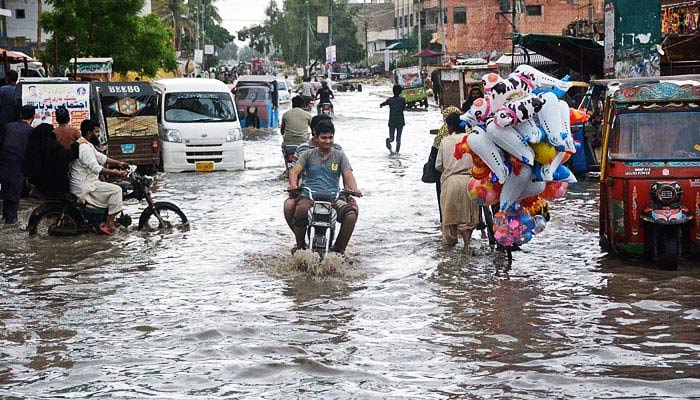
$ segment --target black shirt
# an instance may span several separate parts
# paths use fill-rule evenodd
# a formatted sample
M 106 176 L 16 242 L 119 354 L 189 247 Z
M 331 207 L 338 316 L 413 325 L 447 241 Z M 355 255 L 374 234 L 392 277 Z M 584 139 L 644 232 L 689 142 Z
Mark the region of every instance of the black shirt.
M 330 89 L 326 87 L 323 87 L 318 90 L 316 94 L 318 99 L 319 97 L 320 99 L 320 103 L 330 103 L 330 98 L 333 94 L 333 93 Z
M 405 98 L 399 96 L 395 96 L 389 98 L 379 106 L 389 105 L 390 110 L 389 117 L 389 126 L 394 127 L 400 127 L 405 125 L 403 110 L 405 109 L 406 103 Z

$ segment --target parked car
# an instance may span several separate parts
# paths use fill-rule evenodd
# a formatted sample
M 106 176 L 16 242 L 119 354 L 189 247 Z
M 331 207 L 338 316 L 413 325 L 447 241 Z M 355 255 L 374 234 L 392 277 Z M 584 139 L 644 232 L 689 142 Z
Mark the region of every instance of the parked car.
M 291 87 L 286 80 L 282 79 L 277 79 L 278 96 L 279 106 L 281 110 L 285 110 L 291 107 L 291 98 L 292 96 L 291 91 Z

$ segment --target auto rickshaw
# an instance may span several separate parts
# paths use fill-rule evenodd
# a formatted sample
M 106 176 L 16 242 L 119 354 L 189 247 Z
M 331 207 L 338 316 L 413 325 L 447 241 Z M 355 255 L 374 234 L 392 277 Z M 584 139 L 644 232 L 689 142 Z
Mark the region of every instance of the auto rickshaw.
M 98 89 L 103 114 L 105 118 L 108 141 L 108 152 L 111 157 L 137 166 L 147 173 L 152 173 L 157 170 L 160 160 L 158 142 L 157 96 L 148 82 L 134 81 L 136 82 L 99 82 L 95 83 Z
M 271 75 L 245 75 L 239 77 L 232 91 L 234 95 L 237 108 L 241 114 L 241 123 L 242 127 L 262 128 L 276 128 L 279 123 L 279 96 L 276 78 Z
M 656 262 L 664 269 L 673 270 L 678 269 L 679 259 L 693 257 L 700 253 L 700 75 L 592 81 L 592 84 L 606 86 L 603 122 L 603 142 L 600 181 L 600 242 L 604 249 L 618 253 L 637 255 Z
M 400 96 L 405 98 L 407 108 L 413 108 L 419 105 L 421 105 L 428 109 L 428 101 L 423 82 L 418 65 L 413 67 L 399 68 L 394 69 L 394 80 L 396 84 L 402 87 L 402 91 Z

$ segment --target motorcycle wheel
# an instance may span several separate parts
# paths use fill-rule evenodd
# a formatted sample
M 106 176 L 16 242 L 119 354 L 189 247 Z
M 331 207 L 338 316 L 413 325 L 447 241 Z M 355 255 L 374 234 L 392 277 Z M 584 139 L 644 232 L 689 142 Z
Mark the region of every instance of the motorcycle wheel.
M 661 231 L 657 237 L 658 252 L 659 258 L 659 263 L 662 268 L 666 270 L 674 271 L 678 269 L 679 255 L 678 239 L 675 227 L 668 227 L 667 229 L 659 230 Z
M 182 227 L 188 225 L 188 220 L 184 213 L 174 204 L 167 202 L 156 202 L 154 205 L 166 226 L 161 226 L 161 224 L 151 208 L 148 208 L 143 211 L 139 219 L 138 230 L 156 231 L 162 229 L 168 229 Z
M 63 214 L 61 210 L 55 209 L 51 210 L 48 210 L 37 217 L 36 223 L 29 227 L 29 235 L 41 238 L 46 238 L 52 236 L 70 236 L 78 234 L 78 223 L 74 218 L 67 214 Z
M 323 260 L 327 253 L 327 248 L 326 229 L 321 230 L 317 230 L 314 228 L 312 228 L 311 235 L 311 248 L 313 252 L 319 255 L 319 261 Z

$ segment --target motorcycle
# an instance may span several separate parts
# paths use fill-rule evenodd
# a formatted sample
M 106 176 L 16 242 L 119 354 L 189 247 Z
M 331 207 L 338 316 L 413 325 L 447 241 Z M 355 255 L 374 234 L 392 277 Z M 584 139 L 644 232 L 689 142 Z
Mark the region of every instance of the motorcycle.
M 683 190 L 682 184 L 675 182 L 654 182 L 650 188 L 651 204 L 646 206 L 640 216 L 644 232 L 644 251 L 648 259 L 654 259 L 654 256 L 658 256 L 659 262 L 664 268 L 672 270 L 678 269 L 679 249 L 683 249 L 682 253 L 688 254 L 690 246 L 689 232 L 691 227 L 689 223 L 693 220 L 693 216 L 689 209 L 682 204 Z
M 307 192 L 309 197 L 312 201 L 313 205 L 308 211 L 308 222 L 306 235 L 308 247 L 315 253 L 319 255 L 319 260 L 323 260 L 324 258 L 332 248 L 335 238 L 335 234 L 337 219 L 337 214 L 334 205 L 338 199 L 349 196 L 358 196 L 355 192 L 344 189 L 342 189 L 336 193 L 326 193 L 322 194 L 316 193 L 316 198 L 314 198 L 314 192 L 305 186 L 300 189 Z
M 333 107 L 331 103 L 329 102 L 322 102 L 318 108 L 318 115 L 326 115 L 330 117 L 334 116 L 333 115 Z
M 100 225 L 106 221 L 108 210 L 104 208 L 99 208 L 86 204 L 81 204 L 74 195 L 67 193 L 63 197 L 53 198 L 48 198 L 31 213 L 27 227 L 28 235 L 41 237 L 52 236 L 70 236 L 88 232 L 97 233 Z M 139 218 L 138 225 L 139 230 L 145 229 L 150 231 L 188 225 L 188 219 L 176 204 L 168 202 L 154 202 L 151 195 L 150 188 L 154 178 L 139 174 L 136 166 L 128 166 L 127 181 L 117 183 L 123 189 L 123 200 L 136 199 L 140 201 L 145 199 L 148 205 L 142 212 Z M 126 227 L 131 225 L 132 221 L 131 217 L 123 212 L 114 220 L 121 226 Z

